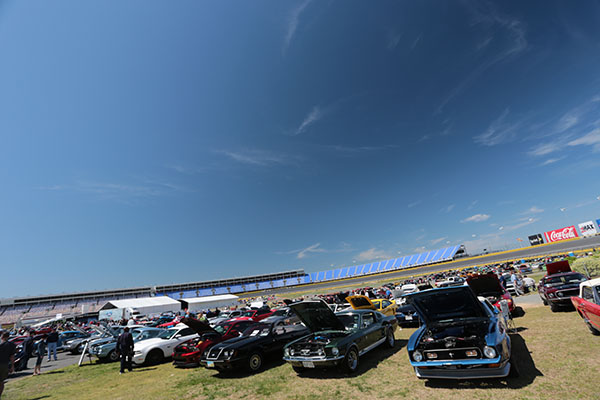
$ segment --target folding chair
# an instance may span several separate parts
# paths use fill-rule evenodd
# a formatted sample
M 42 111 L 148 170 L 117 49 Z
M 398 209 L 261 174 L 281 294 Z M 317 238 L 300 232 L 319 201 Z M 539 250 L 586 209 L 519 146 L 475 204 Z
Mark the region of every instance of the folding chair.
M 507 300 L 502 300 L 501 299 L 500 304 L 501 313 L 506 323 L 507 329 L 508 329 L 510 333 L 515 333 L 517 332 L 517 328 L 515 323 L 510 313 L 510 312 Z

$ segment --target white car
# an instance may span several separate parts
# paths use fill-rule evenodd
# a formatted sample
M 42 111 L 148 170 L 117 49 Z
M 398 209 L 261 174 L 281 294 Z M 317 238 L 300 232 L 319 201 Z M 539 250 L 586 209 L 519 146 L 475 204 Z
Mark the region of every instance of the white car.
M 191 328 L 184 324 L 179 324 L 173 328 L 167 329 L 155 338 L 149 339 L 135 343 L 134 348 L 134 353 L 132 361 L 137 365 L 146 364 L 155 364 L 160 363 L 163 359 L 171 357 L 176 346 L 188 340 L 198 337 L 198 334 Z

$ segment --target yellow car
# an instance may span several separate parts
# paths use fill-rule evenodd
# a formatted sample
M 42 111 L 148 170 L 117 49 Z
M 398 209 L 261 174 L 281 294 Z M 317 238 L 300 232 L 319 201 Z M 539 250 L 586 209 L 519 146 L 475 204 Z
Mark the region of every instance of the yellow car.
M 353 296 L 346 297 L 346 301 L 351 305 L 353 309 L 357 310 L 362 309 L 370 309 L 378 311 L 387 316 L 395 316 L 398 306 L 394 300 L 382 299 L 370 299 L 366 296 L 362 295 L 355 295 Z

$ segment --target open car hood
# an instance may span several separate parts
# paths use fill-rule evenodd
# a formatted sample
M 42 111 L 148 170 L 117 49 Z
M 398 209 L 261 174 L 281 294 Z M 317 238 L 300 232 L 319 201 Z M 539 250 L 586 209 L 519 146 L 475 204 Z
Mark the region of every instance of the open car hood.
M 467 279 L 467 283 L 474 293 L 479 296 L 501 295 L 505 292 L 499 280 L 495 274 L 486 274 L 484 275 L 478 275 L 472 276 Z
M 408 302 L 414 306 L 417 312 L 427 324 L 443 324 L 455 322 L 466 319 L 487 318 L 488 315 L 482 305 L 469 286 L 462 285 L 429 290 L 406 295 Z
M 562 260 L 564 261 L 559 261 L 551 263 L 546 264 L 547 274 L 547 275 L 551 275 L 559 273 L 569 272 L 573 271 L 572 270 L 568 261 L 566 260 Z
M 289 305 L 290 307 L 298 316 L 302 321 L 312 332 L 316 332 L 328 330 L 337 330 L 344 331 L 345 327 L 325 302 L 321 300 L 308 300 Z
M 358 310 L 363 309 L 367 309 L 376 310 L 375 306 L 367 296 L 361 295 L 352 295 L 354 296 L 349 296 L 344 299 L 351 305 L 353 309 Z
M 220 336 L 221 335 L 208 324 L 210 323 L 204 322 L 193 318 L 183 317 L 181 322 L 194 330 L 198 335 L 202 335 L 203 333 L 210 332 L 214 332 Z

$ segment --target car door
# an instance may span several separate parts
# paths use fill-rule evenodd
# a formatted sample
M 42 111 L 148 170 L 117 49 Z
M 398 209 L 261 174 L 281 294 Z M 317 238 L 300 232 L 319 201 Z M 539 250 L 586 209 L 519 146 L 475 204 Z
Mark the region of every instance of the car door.
M 594 291 L 599 289 L 590 286 L 586 286 L 582 288 L 582 300 L 579 305 L 579 310 L 585 317 L 588 321 L 598 329 L 600 329 L 600 306 L 594 296 Z
M 362 314 L 361 328 L 362 332 L 363 339 L 361 342 L 362 346 L 359 346 L 361 351 L 365 350 L 370 346 L 374 344 L 378 339 L 380 335 L 377 324 L 376 318 L 374 312 L 368 312 Z

